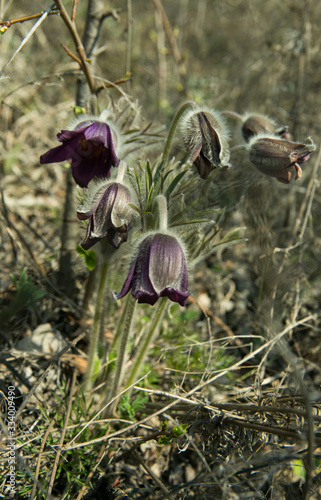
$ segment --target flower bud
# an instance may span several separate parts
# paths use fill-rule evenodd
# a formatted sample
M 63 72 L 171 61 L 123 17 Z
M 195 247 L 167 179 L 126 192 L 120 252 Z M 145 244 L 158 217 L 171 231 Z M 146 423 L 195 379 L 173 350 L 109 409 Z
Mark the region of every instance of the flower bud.
M 302 172 L 300 165 L 305 162 L 310 158 L 310 154 L 315 150 L 315 145 L 309 137 L 309 144 L 302 144 L 280 138 L 276 136 L 265 136 L 259 135 L 258 137 L 254 136 L 250 141 L 249 146 L 249 160 L 263 173 L 270 176 L 275 177 L 280 181 L 285 183 L 289 183 L 291 179 L 291 171 L 296 171 L 296 175 L 295 179 L 301 178 Z
M 111 167 L 117 167 L 119 160 L 115 151 L 115 145 L 117 134 L 107 123 L 101 121 L 89 119 L 78 123 L 74 130 L 63 130 L 57 134 L 57 138 L 61 145 L 51 149 L 40 157 L 40 163 L 43 164 L 59 162 L 71 159 L 71 164 L 72 174 L 77 184 L 81 187 L 87 187 L 90 181 L 93 177 L 106 178 L 110 176 Z
M 132 213 L 132 208 L 128 205 L 131 200 L 131 195 L 129 189 L 122 184 L 117 182 L 104 182 L 100 184 L 96 184 L 85 203 L 85 205 L 78 206 L 77 215 L 78 219 L 83 220 L 89 219 L 85 238 L 81 245 L 86 251 L 100 240 L 106 236 L 108 241 L 114 248 L 119 248 L 120 244 L 127 240 L 128 231 Z
M 288 127 L 286 126 L 278 128 L 275 122 L 271 119 L 263 115 L 259 114 L 246 114 L 243 119 L 242 131 L 243 139 L 247 142 L 254 136 L 264 133 L 269 134 L 274 134 L 282 138 L 286 139 L 290 139 L 290 135 L 288 131 Z
M 145 237 L 138 247 L 137 253 L 131 265 L 130 270 L 121 291 L 117 296 L 118 299 L 124 297 L 130 290 L 134 298 L 140 303 L 146 303 L 154 305 L 159 297 L 167 296 L 172 301 L 177 302 L 184 307 L 189 294 L 187 293 L 188 279 L 187 266 L 185 254 L 179 242 L 174 236 L 163 233 L 153 233 Z
M 202 179 L 207 179 L 211 171 L 216 168 L 227 167 L 229 166 L 230 153 L 228 147 L 228 132 L 224 121 L 219 113 L 207 110 L 201 110 L 197 111 L 193 110 L 187 113 L 182 123 L 182 136 L 185 147 L 190 156 L 190 160 L 196 167 Z

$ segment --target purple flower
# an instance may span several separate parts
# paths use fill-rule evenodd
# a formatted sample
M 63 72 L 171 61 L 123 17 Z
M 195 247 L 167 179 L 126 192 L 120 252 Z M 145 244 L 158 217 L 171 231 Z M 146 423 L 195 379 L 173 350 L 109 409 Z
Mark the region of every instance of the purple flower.
M 309 160 L 311 153 L 315 150 L 315 146 L 311 138 L 309 144 L 302 144 L 272 136 L 266 137 L 259 136 L 253 138 L 249 144 L 249 160 L 263 173 L 270 176 L 275 177 L 280 181 L 285 183 L 289 183 L 291 179 L 291 172 L 295 170 L 296 174 L 295 180 L 301 178 L 302 174 L 301 164 Z
M 173 236 L 161 233 L 149 234 L 141 243 L 138 248 L 137 255 L 133 263 L 120 293 L 117 297 L 119 299 L 125 296 L 130 290 L 134 298 L 140 303 L 146 303 L 154 305 L 159 297 L 166 296 L 173 302 L 177 302 L 184 307 L 189 294 L 187 293 L 188 279 L 186 258 L 183 250 L 177 239 Z
M 216 168 L 227 167 L 229 166 L 230 153 L 228 147 L 228 133 L 223 119 L 219 113 L 207 110 L 194 111 L 187 113 L 182 125 L 182 136 L 185 147 L 190 156 L 190 160 L 196 167 L 202 179 L 207 179 L 212 170 Z
M 94 177 L 106 178 L 110 176 L 110 171 L 112 166 L 116 167 L 119 163 L 119 159 L 116 155 L 113 142 L 112 130 L 106 123 L 99 121 L 90 120 L 79 123 L 74 130 L 63 130 L 57 134 L 57 138 L 61 145 L 51 149 L 40 157 L 40 164 L 54 163 L 71 159 L 71 164 L 72 174 L 77 184 L 81 187 L 87 187 L 90 180 Z
M 81 245 L 86 251 L 103 238 L 107 237 L 108 242 L 115 248 L 119 248 L 120 244 L 127 240 L 128 233 L 132 210 L 128 204 L 131 200 L 131 196 L 129 190 L 122 184 L 115 182 L 111 182 L 100 185 L 89 200 L 91 207 L 88 211 L 86 206 L 79 206 L 77 212 L 78 219 L 83 220 L 89 219 L 85 238 Z

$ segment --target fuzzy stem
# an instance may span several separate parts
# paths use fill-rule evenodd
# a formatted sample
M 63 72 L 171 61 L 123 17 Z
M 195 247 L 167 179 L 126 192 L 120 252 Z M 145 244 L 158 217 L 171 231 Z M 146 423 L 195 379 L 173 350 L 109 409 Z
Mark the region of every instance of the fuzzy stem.
M 111 388 L 108 399 L 111 400 L 116 397 L 123 380 L 125 363 L 126 351 L 131 329 L 133 323 L 136 301 L 130 293 L 128 299 L 124 313 L 126 315 L 122 324 L 122 328 L 119 347 L 116 364 L 115 372 Z M 111 414 L 115 406 L 116 400 L 115 403 L 108 408 L 108 413 Z
M 234 146 L 231 148 L 230 149 L 230 153 L 232 154 L 239 151 L 244 151 L 248 150 L 248 146 L 243 144 L 244 145 L 240 145 Z
M 84 391 L 88 391 L 91 389 L 93 382 L 93 374 L 95 361 L 97 354 L 98 343 L 99 335 L 99 326 L 101 317 L 104 294 L 105 285 L 108 273 L 110 258 L 105 258 L 102 265 L 100 281 L 98 291 L 97 301 L 94 319 L 92 335 L 91 337 L 89 350 L 88 361 L 84 384 Z
M 160 301 L 157 309 L 152 321 L 148 334 L 144 336 L 138 346 L 137 350 L 137 354 L 135 358 L 134 362 L 129 375 L 126 382 L 126 387 L 129 387 L 134 384 L 136 378 L 139 374 L 142 365 L 145 359 L 151 345 L 155 340 L 159 330 L 159 325 L 164 315 L 166 307 L 168 304 L 168 298 L 163 296 Z
M 166 232 L 166 231 L 168 227 L 168 218 L 167 201 L 165 196 L 164 195 L 160 195 L 155 199 L 157 199 L 159 211 L 159 228 L 160 232 Z
M 127 167 L 127 163 L 125 161 L 121 161 L 119 164 L 117 171 L 118 169 L 118 171 L 116 179 L 116 182 L 121 183 L 123 182 Z
M 197 110 L 198 108 L 197 104 L 193 101 L 187 101 L 179 108 L 174 117 L 171 125 L 170 128 L 167 139 L 164 149 L 162 160 L 165 166 L 167 163 L 175 131 L 182 115 L 189 109 L 193 109 Z
M 123 331 L 124 326 L 126 318 L 128 314 L 128 309 L 130 308 L 131 300 L 131 294 L 127 295 L 127 299 L 124 310 L 120 317 L 117 327 L 116 333 L 115 333 L 111 347 L 111 350 L 116 350 L 118 346 L 122 331 Z
M 223 115 L 232 116 L 242 121 L 243 121 L 243 117 L 238 113 L 233 111 L 225 110 L 227 111 L 222 111 L 221 114 Z

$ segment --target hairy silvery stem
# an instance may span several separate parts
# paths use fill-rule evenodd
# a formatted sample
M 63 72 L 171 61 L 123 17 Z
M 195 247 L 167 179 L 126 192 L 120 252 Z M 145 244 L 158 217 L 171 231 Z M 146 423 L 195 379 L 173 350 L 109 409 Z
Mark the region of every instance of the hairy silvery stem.
M 116 333 L 115 333 L 111 347 L 111 351 L 113 351 L 117 349 L 119 344 L 122 332 L 123 331 L 127 315 L 128 315 L 128 310 L 130 307 L 131 301 L 129 295 L 128 297 L 125 306 L 125 307 L 121 316 L 118 323 Z
M 97 353 L 98 345 L 99 333 L 100 329 L 99 327 L 102 314 L 103 306 L 104 293 L 107 276 L 109 267 L 110 260 L 108 257 L 103 260 L 99 285 L 98 292 L 96 308 L 94 318 L 93 328 L 90 343 L 88 358 L 88 363 L 86 372 L 85 376 L 84 387 L 84 391 L 89 391 L 93 384 L 93 377 L 95 364 L 95 360 L 98 359 Z
M 175 115 L 171 125 L 170 128 L 164 150 L 162 158 L 164 165 L 167 163 L 172 143 L 175 132 L 181 118 L 187 110 L 192 109 L 198 109 L 198 108 L 197 104 L 193 101 L 188 101 L 182 105 L 178 110 Z
M 168 227 L 168 218 L 167 201 L 165 196 L 164 195 L 160 195 L 156 197 L 157 203 L 158 201 L 159 217 L 159 228 L 160 232 L 166 232 L 166 231 Z
M 111 388 L 108 395 L 108 400 L 110 401 L 117 396 L 117 394 L 121 386 L 124 377 L 124 373 L 126 358 L 126 352 L 134 317 L 136 302 L 133 296 L 129 293 L 124 313 L 124 320 L 125 321 L 121 322 L 122 328 L 120 333 L 118 353 L 117 358 L 115 371 Z M 108 417 L 112 414 L 115 407 L 117 403 L 116 399 L 114 404 L 108 407 Z
M 248 149 L 248 148 L 245 144 L 241 144 L 241 145 L 234 146 L 230 148 L 230 151 L 231 155 L 236 152 L 241 151 L 247 151 Z
M 149 349 L 151 345 L 155 340 L 159 331 L 159 326 L 164 316 L 165 311 L 166 307 L 169 303 L 167 297 L 162 297 L 160 301 L 154 316 L 148 332 L 146 336 L 143 336 L 137 348 L 137 354 L 134 360 L 131 368 L 130 373 L 126 381 L 126 387 L 130 387 L 135 381 L 140 372 L 142 366 L 148 353 Z
M 122 183 L 124 179 L 127 167 L 127 163 L 124 161 L 120 161 L 117 171 L 117 176 L 115 180 L 118 183 Z
M 222 110 L 221 115 L 232 116 L 242 121 L 243 121 L 243 116 L 238 113 L 233 111 L 225 110 L 227 111 L 223 111 Z

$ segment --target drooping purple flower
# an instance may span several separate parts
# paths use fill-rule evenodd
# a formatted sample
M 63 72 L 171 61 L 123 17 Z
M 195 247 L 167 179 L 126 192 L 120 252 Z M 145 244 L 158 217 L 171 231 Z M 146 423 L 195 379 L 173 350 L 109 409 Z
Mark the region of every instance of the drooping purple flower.
M 187 294 L 188 278 L 186 258 L 183 250 L 177 239 L 173 236 L 161 233 L 155 233 L 147 236 L 141 243 L 138 248 L 137 255 L 132 264 L 129 272 L 121 291 L 117 297 L 119 299 L 125 296 L 130 290 L 134 298 L 140 303 L 146 303 L 154 305 L 159 297 L 167 296 L 172 301 L 184 306 L 190 293 Z
M 83 220 L 89 219 L 86 235 L 81 245 L 86 251 L 103 238 L 107 237 L 108 242 L 115 248 L 119 248 L 120 244 L 127 240 L 128 233 L 132 210 L 129 206 L 131 199 L 131 194 L 127 187 L 117 182 L 107 182 L 99 186 L 87 203 L 91 205 L 91 209 L 82 205 L 78 207 L 77 214 L 78 219 Z
M 219 113 L 205 109 L 200 111 L 190 111 L 182 122 L 182 136 L 185 147 L 190 156 L 190 160 L 196 167 L 202 180 L 207 178 L 213 169 L 229 166 L 230 152 L 228 148 L 228 132 L 224 121 L 222 117 Z
M 295 170 L 296 174 L 295 180 L 301 178 L 302 174 L 301 164 L 309 160 L 311 153 L 316 149 L 315 145 L 311 139 L 309 144 L 298 143 L 273 136 L 259 136 L 253 138 L 249 144 L 249 160 L 263 173 L 270 176 L 275 177 L 280 181 L 285 183 L 289 183 L 291 179 L 291 172 Z
M 78 123 L 74 130 L 63 130 L 57 134 L 57 138 L 61 145 L 51 149 L 40 157 L 40 163 L 43 164 L 59 162 L 71 159 L 71 164 L 72 174 L 77 184 L 81 187 L 87 187 L 89 182 L 93 177 L 106 178 L 110 176 L 111 167 L 117 167 L 119 160 L 116 154 L 114 145 L 115 135 L 108 124 L 100 121 L 90 120 Z

